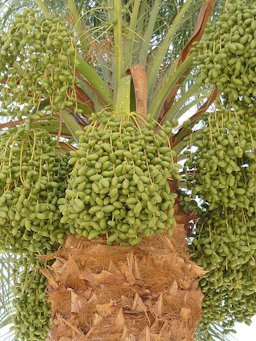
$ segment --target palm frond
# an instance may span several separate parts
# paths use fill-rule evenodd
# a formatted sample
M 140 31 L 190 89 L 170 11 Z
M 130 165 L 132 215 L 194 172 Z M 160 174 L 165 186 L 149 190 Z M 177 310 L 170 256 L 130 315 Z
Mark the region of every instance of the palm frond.
M 235 341 L 234 334 L 235 336 L 235 331 L 231 329 L 229 330 L 225 329 L 220 325 L 222 324 L 212 323 L 209 328 L 205 331 L 200 324 L 198 328 L 195 335 L 194 341 Z
M 20 267 L 21 257 L 15 254 L 9 253 L 1 253 L 0 256 L 0 331 L 6 330 L 2 336 L 1 334 L 1 340 L 7 340 L 13 337 L 13 333 L 10 331 L 8 331 L 8 327 L 12 324 L 13 318 L 15 311 L 12 305 L 13 299 L 12 288 L 14 283 L 15 275 L 19 268 Z

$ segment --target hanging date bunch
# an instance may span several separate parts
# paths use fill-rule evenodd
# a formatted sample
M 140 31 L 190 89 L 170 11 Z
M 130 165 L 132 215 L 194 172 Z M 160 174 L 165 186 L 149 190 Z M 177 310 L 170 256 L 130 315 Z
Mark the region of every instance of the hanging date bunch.
M 35 129 L 26 130 L 23 126 L 19 128 L 11 129 L 1 135 L 0 148 L 0 248 L 4 250 L 10 250 L 16 252 L 33 252 L 52 251 L 55 243 L 62 242 L 65 231 L 65 227 L 59 223 L 61 215 L 58 209 L 57 201 L 65 195 L 66 183 L 69 169 L 67 164 L 69 159 L 64 152 L 59 148 L 57 144 L 45 130 Z
M 8 113 L 9 116 L 18 117 L 30 117 L 36 119 L 48 112 L 57 114 L 60 111 L 71 107 L 76 108 L 76 97 L 74 89 L 76 81 L 74 68 L 75 52 L 73 40 L 73 33 L 68 27 L 66 22 L 55 16 L 41 17 L 35 11 L 27 10 L 21 14 L 17 14 L 14 20 L 6 32 L 4 32 L 0 38 L 0 80 L 1 88 L 0 92 L 1 110 Z
M 47 280 L 36 266 L 31 266 L 31 264 L 25 266 L 23 269 L 18 271 L 18 276 L 16 277 L 15 284 L 12 291 L 14 296 L 13 305 L 15 309 L 15 315 L 13 321 L 14 324 L 12 328 L 15 332 L 15 339 L 23 341 L 30 340 L 45 341 L 49 332 L 51 312 L 50 307 L 50 303 L 48 302 L 46 290 L 47 290 Z
M 251 107 L 241 109 L 216 107 L 215 112 L 210 113 L 203 119 L 201 128 L 193 133 L 191 144 L 190 156 L 185 165 L 187 184 L 192 193 L 183 200 L 200 198 L 203 204 L 201 213 L 195 229 L 191 249 L 195 261 L 208 271 L 200 283 L 205 298 L 203 302 L 203 317 L 200 326 L 202 332 L 208 332 L 214 323 L 220 324 L 225 332 L 229 332 L 236 322 L 245 322 L 249 324 L 252 317 L 256 312 L 253 302 L 256 294 L 255 277 L 256 235 L 255 231 L 256 221 L 256 128 L 255 109 Z
M 171 125 L 167 126 L 155 133 L 156 124 L 154 121 L 144 122 L 144 127 L 140 127 L 134 114 L 125 115 L 108 113 L 99 115 L 80 135 L 78 151 L 71 152 L 72 156 L 70 162 L 74 167 L 69 180 L 65 198 L 59 200 L 60 208 L 63 215 L 61 222 L 70 226 L 70 232 L 91 239 L 105 235 L 109 244 L 115 243 L 126 246 L 139 243 L 142 236 L 147 236 L 167 230 L 171 233 L 172 227 L 175 223 L 173 206 L 175 194 L 170 192 L 168 180 L 179 176 L 177 166 L 174 162 L 175 153 L 170 147 L 168 137 L 172 129 Z
M 240 104 L 239 100 L 248 105 L 255 103 L 256 95 L 256 89 L 255 85 L 256 79 L 256 56 L 255 52 L 256 48 L 256 5 L 255 1 L 247 1 L 238 0 L 234 1 L 228 1 L 224 11 L 215 25 L 211 23 L 206 30 L 204 37 L 197 45 L 195 49 L 197 52 L 196 63 L 199 68 L 199 74 L 204 84 L 213 84 L 222 92 L 228 103 L 230 102 Z
M 256 207 L 251 207 L 250 211 L 242 209 L 217 211 L 205 213 L 199 221 L 193 242 L 193 252 L 198 264 L 210 271 L 207 275 L 208 282 L 202 282 L 201 285 L 206 290 L 213 287 L 217 288 L 224 285 L 231 290 L 236 287 L 231 277 L 232 273 L 240 271 L 246 265 L 248 268 L 255 267 L 256 247 L 256 233 L 255 229 L 256 223 Z M 244 285 L 249 284 L 247 278 L 240 278 L 240 283 L 244 280 Z M 253 291 L 256 292 L 256 287 L 252 281 L 253 287 Z M 228 278 L 227 274 L 230 274 L 230 278 Z
M 187 178 L 188 187 L 192 192 L 192 197 L 198 196 L 208 204 L 210 209 L 214 209 L 220 207 L 239 208 L 248 208 L 256 205 L 255 197 L 256 189 L 256 124 L 255 113 L 253 108 L 237 111 L 233 109 L 226 110 L 222 108 L 210 113 L 204 121 L 204 127 L 196 132 L 192 138 L 193 144 L 198 150 L 194 153 L 190 153 L 190 158 L 186 163 L 185 169 L 187 172 L 186 178 Z
M 256 233 L 255 229 L 256 223 L 256 205 L 249 210 L 239 209 L 234 210 L 228 209 L 222 211 L 218 210 L 207 212 L 199 219 L 195 233 L 196 237 L 193 241 L 192 250 L 194 257 L 199 265 L 204 267 L 208 271 L 204 278 L 200 281 L 201 287 L 206 296 L 203 303 L 203 318 L 201 324 L 201 328 L 207 330 L 212 322 L 219 323 L 220 321 L 225 329 L 232 328 L 235 322 L 245 322 L 250 324 L 252 318 L 256 312 L 256 308 L 254 302 L 256 294 L 256 287 L 255 283 L 256 273 L 255 263 L 256 249 Z
M 203 333 L 208 333 L 214 325 L 222 327 L 222 335 L 234 332 L 234 327 L 236 323 L 245 323 L 249 326 L 252 322 L 252 319 L 256 313 L 255 305 L 256 293 L 253 293 L 248 295 L 247 292 L 243 292 L 244 287 L 242 283 L 239 288 L 234 289 L 230 292 L 226 287 L 210 290 L 209 289 L 202 304 L 203 312 L 202 318 L 199 329 Z M 247 274 L 238 273 L 237 276 L 235 272 L 232 277 L 237 279 L 239 283 L 239 276 L 244 275 L 245 279 Z M 255 278 L 255 270 L 252 276 L 247 276 L 249 281 L 251 277 Z

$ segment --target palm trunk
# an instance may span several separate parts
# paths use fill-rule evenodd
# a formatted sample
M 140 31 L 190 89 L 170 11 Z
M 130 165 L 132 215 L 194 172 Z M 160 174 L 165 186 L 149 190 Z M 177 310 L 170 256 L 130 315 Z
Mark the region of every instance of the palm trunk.
M 54 341 L 83 341 L 87 340 L 112 341 L 164 341 L 171 340 L 178 341 L 193 340 L 193 336 L 201 317 L 201 305 L 203 296 L 198 286 L 198 280 L 204 271 L 193 263 L 186 252 L 184 221 L 183 216 L 175 216 L 178 223 L 171 238 L 163 234 L 145 238 L 141 244 L 131 247 L 107 246 L 103 240 L 97 241 L 89 241 L 85 239 L 77 239 L 72 236 L 68 237 L 64 247 L 54 254 L 46 257 L 56 259 L 52 267 L 44 273 L 48 279 L 49 287 L 49 295 L 52 307 L 52 327 L 49 340 Z

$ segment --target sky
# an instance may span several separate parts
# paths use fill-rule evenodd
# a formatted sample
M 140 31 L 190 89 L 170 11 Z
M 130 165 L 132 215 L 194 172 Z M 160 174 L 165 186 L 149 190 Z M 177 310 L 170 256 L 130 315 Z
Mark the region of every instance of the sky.
M 252 320 L 252 324 L 249 326 L 243 323 L 236 324 L 235 329 L 237 332 L 237 333 L 234 338 L 234 341 L 256 341 L 256 318 L 255 316 Z M 256 302 L 255 303 L 256 305 Z

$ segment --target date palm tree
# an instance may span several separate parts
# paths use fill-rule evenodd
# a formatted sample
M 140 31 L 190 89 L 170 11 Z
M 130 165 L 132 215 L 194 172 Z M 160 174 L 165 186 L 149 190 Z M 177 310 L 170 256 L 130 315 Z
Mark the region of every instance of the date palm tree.
M 41 280 L 26 281 L 35 265 L 26 259 L 40 258 L 40 267 L 43 261 L 55 261 L 41 270 L 48 281 L 48 291 L 52 314 L 49 340 L 69 341 L 74 340 L 193 340 L 202 313 L 201 306 L 203 295 L 198 287 L 198 280 L 205 272 L 190 260 L 186 250 L 189 233 L 189 221 L 194 217 L 184 213 L 180 207 L 179 196 L 175 199 L 173 208 L 176 224 L 170 237 L 163 228 L 158 234 L 150 233 L 141 239 L 130 234 L 128 245 L 117 237 L 93 231 L 80 230 L 70 222 L 71 211 L 65 212 L 72 179 L 82 174 L 82 170 L 75 174 L 75 168 L 87 142 L 83 132 L 90 127 L 100 130 L 101 119 L 105 130 L 104 117 L 108 120 L 118 113 L 135 120 L 137 130 L 135 135 L 147 128 L 148 120 L 156 121 L 154 129 L 156 136 L 165 126 L 169 127 L 168 145 L 173 154 L 173 165 L 184 160 L 182 151 L 190 145 L 189 137 L 193 127 L 216 99 L 217 91 L 214 86 L 200 86 L 195 80 L 193 61 L 192 44 L 201 38 L 215 2 L 210 0 L 148 1 L 143 0 L 125 1 L 61 1 L 55 4 L 50 1 L 7 2 L 4 33 L 2 38 L 1 91 L 3 122 L 0 126 L 5 135 L 6 127 L 10 134 L 1 146 L 8 146 L 16 130 L 25 127 L 20 133 L 41 130 L 45 131 L 58 146 L 58 162 L 71 153 L 70 168 L 67 169 L 69 181 L 64 173 L 58 180 L 66 184 L 55 208 L 59 211 L 51 233 L 44 213 L 36 211 L 34 219 L 42 219 L 41 229 L 46 233 L 36 232 L 42 239 L 32 245 L 25 241 L 19 248 L 14 240 L 17 232 L 0 246 L 4 252 L 3 263 L 8 259 L 13 262 L 11 254 L 17 254 L 19 267 L 24 273 L 15 286 L 22 288 L 23 297 L 32 281 L 43 287 Z M 16 337 L 26 340 L 44 340 L 45 331 L 38 333 L 32 322 L 16 332 Z M 176 172 L 176 177 L 166 177 L 171 193 L 179 193 L 179 189 L 186 188 L 185 180 Z M 2 325 L 9 323 L 13 312 L 8 306 L 3 315 Z M 76 199 L 76 209 L 80 213 L 85 204 Z M 27 218 L 24 231 L 32 231 Z M 3 268 L 2 279 L 6 284 L 7 272 Z M 37 147 L 37 140 L 31 138 L 33 149 Z M 15 8 L 20 14 L 13 19 L 12 15 Z M 12 146 L 18 143 L 20 135 L 16 135 Z M 113 209 L 107 202 L 102 210 Z M 42 143 L 49 143 L 46 137 L 40 136 Z M 27 295 L 21 300 L 26 307 Z M 189 123 L 184 118 L 185 114 L 190 118 Z M 35 234 L 27 234 L 32 238 L 36 239 Z M 40 10 L 34 13 L 30 8 Z

